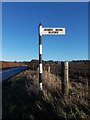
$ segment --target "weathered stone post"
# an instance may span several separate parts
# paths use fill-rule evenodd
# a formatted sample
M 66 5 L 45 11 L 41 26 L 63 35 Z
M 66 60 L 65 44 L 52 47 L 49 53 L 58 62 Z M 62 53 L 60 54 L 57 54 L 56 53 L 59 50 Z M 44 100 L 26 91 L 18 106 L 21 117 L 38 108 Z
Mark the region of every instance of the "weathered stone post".
M 61 62 L 61 86 L 62 94 L 64 95 L 68 95 L 69 87 L 69 80 L 68 76 L 69 78 L 68 73 L 68 62 Z

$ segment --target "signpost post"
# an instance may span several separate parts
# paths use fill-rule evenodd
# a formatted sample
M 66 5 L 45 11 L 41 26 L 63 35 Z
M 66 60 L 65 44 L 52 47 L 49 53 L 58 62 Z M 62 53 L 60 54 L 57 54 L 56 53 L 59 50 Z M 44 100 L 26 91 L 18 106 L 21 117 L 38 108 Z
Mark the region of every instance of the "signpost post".
M 42 27 L 40 22 L 39 27 L 39 83 L 40 91 L 44 90 L 43 89 L 42 86 L 42 32 L 41 34 Z
M 41 92 L 43 90 L 42 81 L 42 35 L 65 35 L 65 28 L 43 28 L 41 24 L 40 22 L 39 27 L 39 88 Z

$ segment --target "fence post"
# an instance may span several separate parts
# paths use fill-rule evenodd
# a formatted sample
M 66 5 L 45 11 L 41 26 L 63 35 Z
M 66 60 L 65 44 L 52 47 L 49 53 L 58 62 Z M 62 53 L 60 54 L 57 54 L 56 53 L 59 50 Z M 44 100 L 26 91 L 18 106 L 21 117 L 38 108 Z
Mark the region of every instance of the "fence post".
M 69 84 L 68 73 L 68 62 L 61 62 L 61 86 L 62 94 L 64 95 L 68 95 Z
M 48 71 L 50 74 L 50 66 L 48 66 Z

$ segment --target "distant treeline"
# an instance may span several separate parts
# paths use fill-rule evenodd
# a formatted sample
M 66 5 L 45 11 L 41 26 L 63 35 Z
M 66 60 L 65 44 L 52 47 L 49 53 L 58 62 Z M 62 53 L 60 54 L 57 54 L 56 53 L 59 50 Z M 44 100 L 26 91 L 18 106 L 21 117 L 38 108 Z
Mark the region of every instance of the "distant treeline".
M 33 59 L 30 61 L 26 61 L 20 62 L 14 61 L 16 62 L 7 61 L 9 62 L 5 61 L 0 61 L 0 68 L 7 68 L 21 66 L 27 65 L 32 69 L 37 70 L 39 66 L 39 61 L 37 59 Z M 72 60 L 74 61 L 69 61 L 69 68 L 72 69 L 88 69 L 89 67 L 88 68 L 90 61 L 90 60 Z M 60 68 L 61 64 L 62 61 L 52 61 L 54 60 L 44 61 L 43 59 L 42 63 L 43 65 L 43 69 L 46 69 L 47 71 L 49 65 L 51 68 L 51 72 L 52 70 L 55 74 L 55 71 L 60 71 L 61 67 Z

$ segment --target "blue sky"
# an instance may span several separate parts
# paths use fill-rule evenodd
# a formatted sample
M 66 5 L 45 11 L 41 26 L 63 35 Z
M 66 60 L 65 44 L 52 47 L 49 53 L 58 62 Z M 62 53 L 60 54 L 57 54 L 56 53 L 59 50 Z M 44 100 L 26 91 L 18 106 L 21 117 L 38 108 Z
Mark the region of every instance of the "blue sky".
M 66 29 L 66 34 L 64 35 L 53 35 L 49 36 L 45 35 L 42 36 L 43 42 L 43 59 L 46 60 L 79 60 L 88 59 L 88 3 L 83 2 L 79 3 L 71 3 L 69 2 L 65 3 L 57 2 L 59 3 L 46 2 L 48 3 L 41 2 L 43 3 L 38 2 L 30 3 L 32 2 L 26 3 L 22 3 L 17 2 L 19 3 L 3 3 L 3 8 L 2 17 L 3 21 L 2 28 L 2 33 L 3 37 L 2 44 L 2 49 L 3 53 L 2 58 L 3 60 L 14 61 L 29 61 L 32 59 L 38 59 L 38 25 L 41 21 L 43 27 L 65 27 Z

